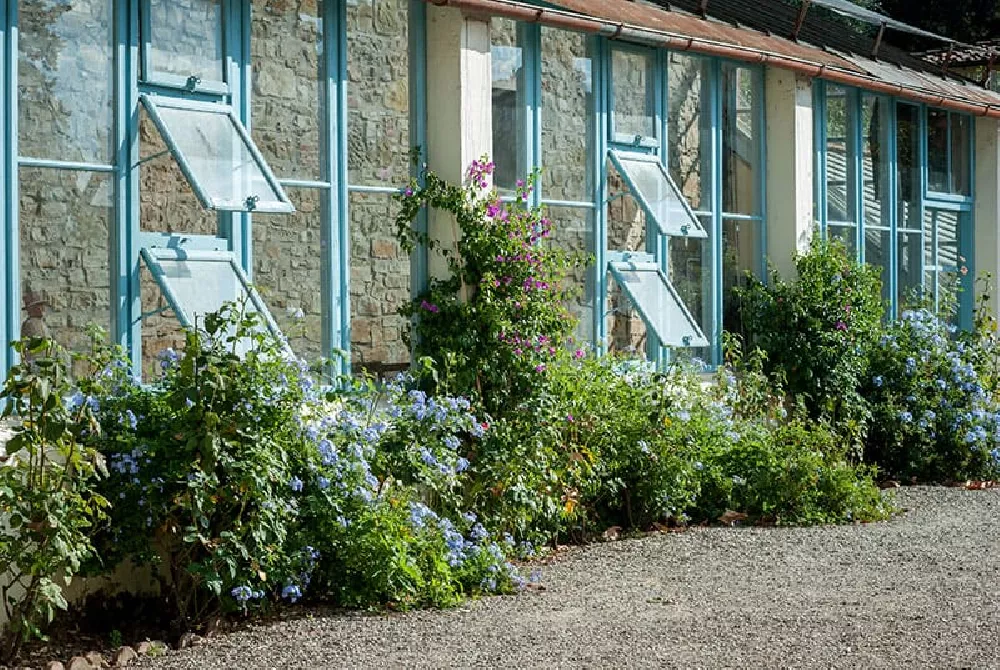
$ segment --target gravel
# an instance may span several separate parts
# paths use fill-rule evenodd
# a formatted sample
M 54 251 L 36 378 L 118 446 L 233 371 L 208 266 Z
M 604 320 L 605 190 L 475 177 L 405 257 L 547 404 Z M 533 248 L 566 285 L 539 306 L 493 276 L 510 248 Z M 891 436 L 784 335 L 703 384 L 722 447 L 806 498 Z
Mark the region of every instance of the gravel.
M 906 513 L 888 523 L 824 528 L 721 528 L 701 529 L 572 549 L 542 570 L 545 590 L 473 602 L 459 609 L 374 616 L 320 614 L 260 625 L 214 639 L 203 646 L 145 660 L 142 667 L 167 669 L 501 666 L 760 667 L 963 667 L 1000 665 L 1000 545 L 1000 490 L 972 491 L 943 488 L 900 489 L 896 498 Z

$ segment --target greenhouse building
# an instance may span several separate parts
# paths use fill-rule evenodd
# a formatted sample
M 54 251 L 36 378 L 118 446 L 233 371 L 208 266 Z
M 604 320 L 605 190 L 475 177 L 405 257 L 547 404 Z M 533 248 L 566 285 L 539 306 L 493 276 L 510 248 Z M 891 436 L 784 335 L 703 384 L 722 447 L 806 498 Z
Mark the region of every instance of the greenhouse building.
M 25 335 L 47 334 L 72 350 L 87 346 L 88 324 L 97 323 L 130 352 L 137 373 L 149 370 L 158 351 L 183 345 L 183 328 L 227 301 L 246 295 L 297 353 L 310 359 L 346 351 L 351 369 L 385 374 L 411 363 L 400 309 L 441 267 L 441 258 L 422 249 L 406 254 L 395 239 L 395 194 L 426 168 L 458 181 L 473 160 L 487 154 L 496 161 L 495 185 L 503 195 L 537 166 L 542 174 L 532 195 L 554 224 L 552 243 L 589 254 L 595 261 L 577 274 L 579 337 L 615 349 L 644 349 L 653 356 L 682 347 L 710 363 L 719 361 L 723 330 L 738 328 L 731 289 L 770 263 L 786 274 L 814 234 L 840 238 L 858 258 L 881 268 L 887 313 L 894 316 L 917 294 L 940 301 L 960 288 L 955 320 L 970 323 L 974 276 L 1000 272 L 1000 94 L 991 90 L 992 55 L 981 77 L 950 67 L 948 41 L 838 0 L 546 0 L 0 0 L 2 99 L 0 162 L 4 195 L 0 212 L 0 333 L 6 343 Z M 419 224 L 447 246 L 455 229 L 433 214 Z M 0 346 L 0 373 L 10 368 L 14 352 Z

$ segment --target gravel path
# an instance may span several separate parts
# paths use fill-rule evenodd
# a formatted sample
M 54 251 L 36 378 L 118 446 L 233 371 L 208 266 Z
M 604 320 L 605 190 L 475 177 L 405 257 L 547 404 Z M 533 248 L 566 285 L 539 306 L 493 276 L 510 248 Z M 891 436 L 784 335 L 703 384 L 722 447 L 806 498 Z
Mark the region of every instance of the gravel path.
M 927 488 L 900 490 L 896 499 L 909 511 L 891 522 L 864 526 L 799 529 L 714 528 L 574 549 L 543 571 L 546 590 L 474 602 L 458 610 L 383 616 L 319 616 L 261 626 L 209 641 L 206 646 L 168 654 L 143 667 L 165 669 L 497 666 L 502 667 L 603 666 L 682 667 L 1000 667 L 1000 490 L 969 492 L 957 489 Z

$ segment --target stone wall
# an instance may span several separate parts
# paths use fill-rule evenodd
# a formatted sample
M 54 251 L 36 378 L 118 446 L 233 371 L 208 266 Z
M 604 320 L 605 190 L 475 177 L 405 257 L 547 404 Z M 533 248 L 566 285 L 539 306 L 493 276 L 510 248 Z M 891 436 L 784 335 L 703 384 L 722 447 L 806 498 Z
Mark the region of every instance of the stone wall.
M 110 326 L 109 230 L 113 187 L 112 176 L 102 173 L 23 168 L 18 172 L 20 225 L 20 278 L 22 290 L 22 332 L 26 335 L 49 335 L 73 351 L 87 348 L 87 324 L 94 323 L 106 329 Z M 75 0 L 71 3 L 20 2 L 19 77 L 19 153 L 26 157 L 111 164 L 112 156 L 112 13 L 110 0 Z
M 252 7 L 251 42 L 252 64 L 252 136 L 278 178 L 319 181 L 327 179 L 322 158 L 328 138 L 324 132 L 325 87 L 322 83 L 322 3 L 315 0 L 254 0 Z M 264 301 L 296 353 L 311 361 L 330 353 L 322 351 L 322 253 L 321 236 L 326 189 L 296 188 L 286 190 L 296 209 L 295 214 L 256 214 L 252 216 L 253 254 L 253 280 Z
M 408 20 L 407 0 L 348 0 L 347 15 L 348 41 L 348 164 L 350 185 L 403 187 L 410 179 Z M 349 198 L 351 327 L 353 365 L 380 371 L 405 367 L 410 361 L 409 350 L 401 339 L 407 323 L 396 311 L 411 298 L 411 259 L 398 248 L 394 234 L 395 208 L 389 195 L 354 192 Z

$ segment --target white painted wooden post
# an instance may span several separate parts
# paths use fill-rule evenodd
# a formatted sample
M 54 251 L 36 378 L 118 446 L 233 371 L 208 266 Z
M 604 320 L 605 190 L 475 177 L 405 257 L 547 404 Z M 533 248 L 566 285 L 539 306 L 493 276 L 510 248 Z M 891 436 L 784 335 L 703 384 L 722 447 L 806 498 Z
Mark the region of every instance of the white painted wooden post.
M 1000 188 L 1000 121 L 988 118 L 977 118 L 975 138 L 975 197 L 974 220 L 974 269 L 977 275 L 991 273 L 993 289 L 989 306 L 995 316 L 1000 316 L 1000 288 L 996 285 L 1000 279 Z
M 492 66 L 489 17 L 467 14 L 455 8 L 427 5 L 427 157 L 429 169 L 451 182 L 461 182 L 470 163 L 484 155 L 492 156 Z M 428 224 L 430 238 L 452 247 L 460 235 L 453 217 L 440 212 L 432 212 Z M 430 253 L 428 260 L 428 272 L 433 277 L 442 277 L 448 268 L 443 257 L 437 253 Z
M 808 249 L 814 230 L 813 104 L 811 79 L 786 70 L 768 67 L 765 78 L 767 163 L 766 168 L 767 198 L 767 253 L 769 261 L 787 278 L 795 273 L 793 256 Z

